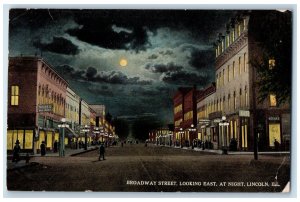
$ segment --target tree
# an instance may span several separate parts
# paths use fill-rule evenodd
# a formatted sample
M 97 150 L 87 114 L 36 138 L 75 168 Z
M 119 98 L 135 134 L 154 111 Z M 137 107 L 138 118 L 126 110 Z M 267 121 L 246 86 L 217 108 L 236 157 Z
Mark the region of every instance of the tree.
M 117 118 L 113 120 L 113 124 L 115 127 L 115 131 L 117 135 L 118 135 L 120 139 L 126 139 L 128 137 L 129 133 L 129 125 L 127 121 L 123 119 L 117 119 Z
M 249 35 L 253 36 L 254 40 L 258 45 L 262 54 L 249 62 L 256 68 L 258 77 L 257 76 L 258 96 L 259 102 L 263 102 L 271 93 L 276 95 L 276 100 L 278 105 L 282 104 L 286 102 L 290 103 L 291 96 L 292 50 L 292 40 L 291 12 L 289 11 L 282 12 L 276 11 L 257 11 L 251 14 L 249 25 Z M 273 63 L 270 67 L 269 60 L 273 58 Z

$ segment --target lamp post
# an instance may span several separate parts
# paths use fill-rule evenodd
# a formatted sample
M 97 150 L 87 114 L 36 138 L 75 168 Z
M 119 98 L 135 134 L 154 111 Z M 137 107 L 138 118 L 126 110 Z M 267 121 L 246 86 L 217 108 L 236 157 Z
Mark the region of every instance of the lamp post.
M 222 150 L 223 150 L 222 154 L 228 154 L 227 151 L 227 131 L 225 135 L 225 132 L 224 127 L 228 127 L 229 123 L 226 120 L 226 116 L 222 116 L 222 120 L 219 124 L 220 127 L 221 125 L 222 131 L 221 129 L 222 133 Z
M 194 132 L 196 131 L 196 127 L 195 129 L 194 124 L 191 124 L 191 127 L 187 130 L 190 130 L 188 131 L 192 133 L 192 137 L 194 138 Z M 195 140 L 190 137 L 190 140 L 192 147 L 193 150 L 194 148 L 193 140 Z
M 87 125 L 85 125 L 83 131 L 84 133 L 85 131 L 85 145 L 84 150 L 87 150 L 87 132 L 89 132 L 89 129 Z
M 180 128 L 180 133 L 179 131 L 180 137 L 180 144 L 181 148 L 183 148 L 182 141 L 182 136 L 184 133 L 183 128 Z
M 98 127 L 95 127 L 94 132 L 96 134 L 96 138 L 94 138 L 98 140 L 97 137 L 98 139 L 98 134 L 100 134 L 100 131 Z
M 67 124 L 65 124 L 66 120 L 67 119 L 63 118 L 61 120 L 62 124 L 59 124 L 58 126 L 60 129 L 60 134 L 59 143 L 60 143 L 59 147 L 60 145 L 59 150 L 59 156 L 61 157 L 65 156 L 65 146 L 64 142 L 65 136 L 65 128 L 70 126 Z

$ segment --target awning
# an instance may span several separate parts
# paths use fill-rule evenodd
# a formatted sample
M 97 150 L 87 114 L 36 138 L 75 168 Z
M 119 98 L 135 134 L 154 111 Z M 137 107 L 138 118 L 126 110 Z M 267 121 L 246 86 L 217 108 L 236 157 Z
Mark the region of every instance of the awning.
M 71 132 L 68 134 L 71 134 L 71 136 L 78 137 L 79 135 L 75 133 L 76 132 L 69 127 L 66 127 L 67 131 Z

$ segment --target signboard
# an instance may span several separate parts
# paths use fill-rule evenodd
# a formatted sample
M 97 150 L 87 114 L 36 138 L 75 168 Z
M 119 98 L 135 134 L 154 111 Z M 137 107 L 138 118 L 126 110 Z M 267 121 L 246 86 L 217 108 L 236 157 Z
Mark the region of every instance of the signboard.
M 38 112 L 52 112 L 53 110 L 53 105 L 51 104 L 41 104 L 39 105 L 38 106 Z
M 271 116 L 267 118 L 269 119 L 267 120 L 272 121 L 280 121 L 280 117 L 278 116 Z
M 242 117 L 250 117 L 250 111 L 246 110 L 239 110 L 239 116 Z

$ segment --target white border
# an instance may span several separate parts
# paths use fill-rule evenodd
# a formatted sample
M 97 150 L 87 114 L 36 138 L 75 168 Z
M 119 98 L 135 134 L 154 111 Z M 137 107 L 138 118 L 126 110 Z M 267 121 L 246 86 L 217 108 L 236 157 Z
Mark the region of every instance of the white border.
M 299 18 L 297 4 L 298 0 L 284 0 L 286 1 L 273 0 L 269 2 L 263 2 L 259 0 L 245 1 L 241 2 L 229 0 L 225 2 L 218 0 L 210 0 L 208 4 L 197 4 L 197 2 L 189 0 L 181 1 L 175 0 L 169 1 L 156 0 L 139 2 L 130 0 L 124 1 L 111 0 L 101 4 L 96 0 L 86 0 L 82 2 L 76 2 L 68 0 L 48 0 L 44 1 L 32 0 L 3 0 L 0 10 L 1 11 L 0 22 L 2 26 L 0 38 L 0 43 L 3 48 L 3 52 L 0 56 L 0 61 L 3 61 L 0 75 L 0 79 L 3 83 L 0 88 L 2 93 L 2 105 L 0 105 L 0 114 L 2 114 L 0 121 L 2 132 L 2 141 L 0 141 L 0 148 L 2 148 L 3 155 L 0 155 L 2 162 L 6 161 L 6 149 L 4 144 L 5 140 L 4 134 L 6 134 L 7 107 L 6 103 L 7 97 L 7 76 L 8 56 L 8 11 L 10 7 L 17 8 L 96 8 L 122 8 L 126 9 L 131 8 L 140 9 L 138 8 L 157 9 L 180 9 L 184 8 L 191 9 L 267 9 L 281 8 L 284 9 L 292 7 L 294 11 L 293 26 L 295 29 L 293 33 L 293 67 L 294 65 L 292 78 L 293 80 L 292 103 L 292 132 L 294 140 L 292 144 L 292 163 L 299 163 L 299 151 L 298 147 L 300 138 L 297 138 L 297 127 L 298 123 L 297 114 L 299 114 L 297 103 L 298 93 L 296 89 L 300 89 L 297 79 L 298 75 L 297 67 L 297 52 L 299 45 L 299 40 L 297 40 L 297 35 L 299 27 Z M 140 198 L 162 198 L 171 197 L 173 202 L 185 200 L 181 198 L 190 198 L 187 200 L 198 200 L 190 197 L 196 198 L 200 197 L 205 198 L 225 198 L 221 201 L 235 201 L 241 198 L 250 197 L 242 200 L 251 201 L 255 198 L 272 198 L 272 201 L 282 201 L 283 198 L 290 198 L 283 200 L 294 201 L 299 197 L 299 174 L 297 177 L 296 169 L 295 165 L 291 166 L 292 170 L 291 177 L 293 177 L 292 186 L 292 192 L 288 194 L 274 193 L 149 193 L 103 192 L 94 193 L 62 192 L 6 192 L 6 165 L 4 163 L 2 169 L 1 181 L 0 185 L 3 191 L 3 197 L 26 197 L 25 201 L 30 200 L 35 200 L 39 197 L 48 197 L 71 198 L 76 197 L 78 201 L 82 201 L 82 198 L 104 197 L 111 198 L 118 198 L 120 197 L 130 199 L 130 201 Z M 298 187 L 298 193 L 296 190 Z M 29 197 L 35 197 L 32 199 Z

